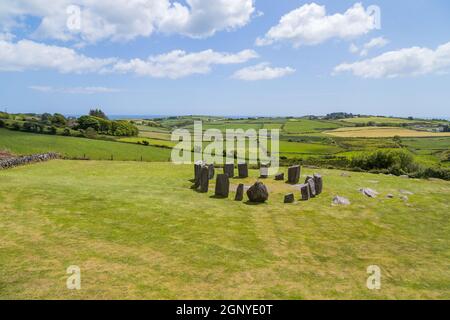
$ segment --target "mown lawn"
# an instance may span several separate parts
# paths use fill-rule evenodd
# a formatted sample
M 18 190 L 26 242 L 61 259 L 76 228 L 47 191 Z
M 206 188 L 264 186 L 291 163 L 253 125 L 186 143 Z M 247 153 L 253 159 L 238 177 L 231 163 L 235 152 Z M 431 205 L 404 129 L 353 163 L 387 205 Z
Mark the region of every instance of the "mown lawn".
M 284 194 L 296 190 L 285 183 L 266 180 L 271 193 L 268 204 L 250 205 L 230 199 L 223 200 L 211 198 L 212 192 L 201 194 L 190 189 L 193 170 L 191 166 L 174 166 L 168 163 L 149 163 L 97 161 L 58 161 L 26 166 L 0 172 L 0 299 L 42 298 L 47 299 L 107 299 L 315 299 L 320 298 L 391 299 L 450 299 L 450 238 L 449 207 L 450 183 L 442 181 L 411 180 L 381 175 L 351 173 L 351 177 L 342 177 L 340 171 L 319 170 L 324 176 L 324 192 L 319 198 L 290 205 L 282 204 Z M 369 265 L 378 265 L 382 270 L 382 287 L 378 292 L 366 289 L 367 269 Z M 81 268 L 81 291 L 66 290 L 66 268 L 74 264 Z M 353 202 L 349 207 L 333 207 L 330 199 L 337 194 L 347 197 Z M 361 187 L 370 187 L 381 193 L 377 199 L 365 198 L 356 190 Z M 251 179 L 232 179 L 232 189 L 240 182 L 250 184 L 256 180 L 257 172 L 251 171 Z M 414 193 L 406 203 L 399 199 L 401 189 Z M 386 199 L 386 193 L 394 193 L 395 199 Z M 302 176 L 313 172 L 307 169 Z
M 171 151 L 167 149 L 111 141 L 91 140 L 83 138 L 45 135 L 7 130 L 8 129 L 0 129 L 0 150 L 5 149 L 19 155 L 48 152 L 57 152 L 65 156 L 72 158 L 82 158 L 84 157 L 95 160 L 110 160 L 112 155 L 114 160 L 140 161 L 142 156 L 142 161 L 169 161 L 170 157 Z

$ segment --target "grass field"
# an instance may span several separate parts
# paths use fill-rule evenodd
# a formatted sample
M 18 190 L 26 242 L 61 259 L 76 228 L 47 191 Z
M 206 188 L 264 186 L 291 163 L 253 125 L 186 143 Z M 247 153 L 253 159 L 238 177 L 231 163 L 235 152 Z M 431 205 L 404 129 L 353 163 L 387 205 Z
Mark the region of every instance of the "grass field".
M 308 120 L 302 119 L 304 120 L 291 120 L 287 122 L 284 126 L 284 131 L 288 134 L 307 133 L 317 131 L 321 131 L 335 129 L 341 126 L 333 122 L 313 120 Z
M 290 205 L 282 204 L 283 194 L 294 190 L 292 186 L 266 179 L 271 194 L 268 204 L 251 205 L 230 200 L 218 200 L 191 190 L 192 166 L 174 166 L 168 163 L 72 161 L 59 160 L 0 171 L 0 299 L 44 298 L 49 299 L 202 299 L 315 299 L 319 298 L 394 299 L 450 299 L 450 265 L 449 182 L 418 180 L 351 172 L 351 177 L 342 177 L 339 171 L 319 170 L 324 176 L 324 192 L 319 198 Z M 382 270 L 382 286 L 380 291 L 370 291 L 366 287 L 368 265 L 379 265 Z M 81 291 L 66 290 L 66 268 L 74 264 L 81 268 Z M 347 197 L 353 202 L 349 207 L 332 207 L 331 198 L 337 194 Z M 370 187 L 382 193 L 375 199 L 365 198 L 356 190 L 361 187 Z M 407 203 L 399 199 L 401 189 L 413 192 Z M 242 181 L 246 184 L 254 183 L 257 172 L 251 171 L 251 178 Z M 386 199 L 386 193 L 394 193 L 395 199 Z M 233 179 L 233 187 L 243 180 Z M 313 172 L 307 169 L 302 175 Z
M 90 159 L 99 160 L 104 160 L 111 159 L 111 154 L 114 160 L 140 160 L 142 156 L 143 161 L 169 161 L 171 150 L 147 146 L 143 146 L 126 143 L 120 143 L 111 141 L 93 140 L 82 138 L 58 136 L 44 135 L 7 130 L 8 129 L 0 129 L 0 150 L 5 149 L 19 155 L 48 152 L 57 152 L 65 156 L 73 158 L 82 158 L 85 156 Z
M 353 118 L 349 118 L 340 120 L 340 121 L 350 123 L 364 123 L 373 122 L 377 124 L 405 124 L 426 123 L 431 123 L 434 121 L 420 120 L 414 120 L 400 118 L 380 117 L 357 117 Z
M 418 131 L 400 128 L 386 127 L 359 127 L 357 128 L 341 128 L 330 131 L 326 131 L 325 134 L 338 137 L 346 137 L 365 138 L 363 137 L 372 138 L 386 138 L 398 136 L 401 137 L 450 137 L 450 132 L 446 132 L 438 133 L 423 131 Z

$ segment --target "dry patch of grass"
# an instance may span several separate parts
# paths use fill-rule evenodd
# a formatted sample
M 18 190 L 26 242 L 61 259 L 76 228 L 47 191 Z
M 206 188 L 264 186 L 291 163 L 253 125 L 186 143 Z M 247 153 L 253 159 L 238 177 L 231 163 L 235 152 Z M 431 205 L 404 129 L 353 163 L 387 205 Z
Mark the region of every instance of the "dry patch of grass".
M 398 136 L 403 137 L 450 137 L 450 132 L 435 133 L 431 132 L 410 130 L 408 129 L 388 127 L 360 127 L 356 128 L 340 128 L 335 130 L 323 132 L 329 135 L 338 137 L 357 138 L 386 138 Z

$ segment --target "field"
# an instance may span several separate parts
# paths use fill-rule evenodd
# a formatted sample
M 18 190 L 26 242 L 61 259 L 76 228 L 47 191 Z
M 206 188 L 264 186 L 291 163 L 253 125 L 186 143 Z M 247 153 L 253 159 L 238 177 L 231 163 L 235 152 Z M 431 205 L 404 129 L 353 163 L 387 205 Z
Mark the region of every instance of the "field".
M 450 233 L 448 196 L 450 189 L 450 182 L 409 180 L 388 176 L 352 173 L 350 177 L 341 177 L 340 171 L 320 170 L 325 178 L 325 189 L 320 198 L 290 205 L 282 204 L 283 195 L 295 189 L 285 183 L 266 180 L 271 192 L 269 203 L 262 205 L 250 205 L 230 200 L 218 200 L 191 190 L 192 167 L 158 163 L 75 161 L 58 160 L 0 172 L 0 299 L 42 298 L 47 299 L 148 299 L 302 299 L 335 298 L 400 299 L 413 298 L 450 299 L 449 250 Z M 382 268 L 382 290 L 372 292 L 366 288 L 366 267 L 376 264 Z M 66 269 L 70 264 L 81 267 L 82 289 L 76 292 L 65 289 Z M 330 199 L 337 194 L 348 197 L 353 203 L 347 207 L 333 207 Z M 382 194 L 376 199 L 365 198 L 356 190 L 360 187 L 372 187 Z M 408 203 L 400 200 L 400 188 L 413 192 Z M 242 181 L 249 185 L 255 180 L 256 172 L 251 171 L 252 178 Z M 386 193 L 393 193 L 396 199 L 386 199 Z M 231 185 L 236 186 L 242 180 L 234 179 Z
M 73 158 L 87 158 L 95 160 L 110 160 L 112 155 L 114 160 L 123 160 L 140 161 L 142 156 L 142 161 L 169 161 L 171 150 L 147 146 L 141 146 L 136 144 L 120 143 L 112 141 L 92 140 L 82 138 L 45 135 L 20 132 L 3 129 L 0 129 L 0 150 L 6 149 L 16 154 L 27 154 L 49 152 L 57 152 L 65 156 Z
M 339 137 L 362 138 L 386 138 L 398 136 L 401 137 L 450 137 L 450 132 L 434 133 L 435 132 L 419 131 L 413 130 L 400 128 L 386 127 L 365 127 L 351 128 L 345 127 L 347 128 L 341 128 L 329 131 L 324 132 L 329 135 Z

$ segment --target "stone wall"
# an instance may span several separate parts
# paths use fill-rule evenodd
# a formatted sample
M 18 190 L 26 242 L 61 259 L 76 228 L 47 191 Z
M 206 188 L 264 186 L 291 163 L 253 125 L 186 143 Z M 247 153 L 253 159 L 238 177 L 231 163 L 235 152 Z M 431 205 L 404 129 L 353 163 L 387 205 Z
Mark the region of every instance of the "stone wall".
M 0 170 L 5 169 L 7 169 L 19 166 L 37 162 L 49 161 L 50 160 L 59 158 L 59 155 L 55 153 L 46 153 L 42 154 L 38 154 L 18 157 L 0 160 Z

